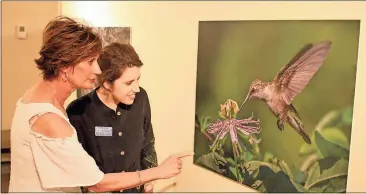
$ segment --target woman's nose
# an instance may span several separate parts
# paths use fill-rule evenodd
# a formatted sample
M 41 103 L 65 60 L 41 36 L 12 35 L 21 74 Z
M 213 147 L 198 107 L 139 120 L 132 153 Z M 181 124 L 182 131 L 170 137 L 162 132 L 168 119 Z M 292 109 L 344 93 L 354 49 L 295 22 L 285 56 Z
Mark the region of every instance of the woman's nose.
M 92 66 L 94 66 L 93 69 L 93 73 L 97 75 L 100 75 L 102 73 L 98 63 L 96 61 L 95 64 Z

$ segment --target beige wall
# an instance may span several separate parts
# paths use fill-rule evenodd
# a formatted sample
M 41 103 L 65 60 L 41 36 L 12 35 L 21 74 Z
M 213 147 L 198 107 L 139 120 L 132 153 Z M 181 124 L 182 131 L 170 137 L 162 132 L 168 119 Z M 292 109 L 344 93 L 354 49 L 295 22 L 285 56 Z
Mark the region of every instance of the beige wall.
M 53 2 L 36 2 L 4 1 L 2 4 L 2 72 L 2 85 L 1 89 L 2 97 L 2 111 L 1 115 L 2 119 L 2 130 L 10 128 L 11 122 L 15 107 L 16 102 L 22 95 L 34 82 L 40 78 L 40 73 L 32 60 L 39 56 L 37 55 L 42 43 L 42 32 L 47 22 L 58 15 L 58 9 L 59 3 L 55 1 Z M 27 39 L 17 39 L 15 35 L 15 29 L 16 25 L 25 25 L 27 32 Z
M 197 58 L 198 20 L 241 20 L 284 19 L 362 19 L 358 70 L 357 75 L 357 87 L 355 107 L 354 126 L 352 136 L 348 187 L 348 191 L 366 191 L 363 176 L 366 172 L 366 158 L 364 154 L 366 131 L 361 123 L 365 116 L 366 104 L 362 99 L 366 99 L 366 55 L 361 55 L 366 52 L 366 2 L 351 3 L 341 2 L 324 3 L 310 2 L 306 3 L 296 2 L 289 3 L 269 2 L 164 2 L 113 2 L 109 4 L 105 2 L 74 2 L 70 1 L 62 3 L 62 13 L 69 16 L 85 19 L 97 26 L 132 26 L 132 42 L 145 64 L 141 83 L 147 90 L 151 100 L 154 129 L 156 134 L 158 157 L 160 162 L 170 154 L 187 150 L 193 150 L 196 71 Z M 158 185 L 159 189 L 176 180 L 177 185 L 165 191 L 200 191 L 213 192 L 228 191 L 247 192 L 251 190 L 230 180 L 196 166 L 192 165 L 192 158 L 187 158 L 185 162 L 184 169 L 181 175 L 174 180 L 160 181 Z

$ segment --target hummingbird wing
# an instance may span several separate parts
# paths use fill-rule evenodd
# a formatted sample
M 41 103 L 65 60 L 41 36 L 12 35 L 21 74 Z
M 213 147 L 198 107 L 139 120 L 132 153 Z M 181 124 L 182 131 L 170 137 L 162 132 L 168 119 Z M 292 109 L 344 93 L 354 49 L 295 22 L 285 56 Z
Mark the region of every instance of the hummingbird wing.
M 275 84 L 277 90 L 281 95 L 284 101 L 289 105 L 292 101 L 307 85 L 318 70 L 327 56 L 331 47 L 332 42 L 328 41 L 324 41 L 314 45 L 309 44 L 305 46 L 287 65 L 283 67 L 273 80 Z
M 279 80 L 282 76 L 287 70 L 290 66 L 295 65 L 293 64 L 297 61 L 309 51 L 313 46 L 313 44 L 308 44 L 304 46 L 292 59 L 288 64 L 281 68 L 281 69 L 278 73 L 274 79 L 275 82 L 273 83 L 278 83 Z

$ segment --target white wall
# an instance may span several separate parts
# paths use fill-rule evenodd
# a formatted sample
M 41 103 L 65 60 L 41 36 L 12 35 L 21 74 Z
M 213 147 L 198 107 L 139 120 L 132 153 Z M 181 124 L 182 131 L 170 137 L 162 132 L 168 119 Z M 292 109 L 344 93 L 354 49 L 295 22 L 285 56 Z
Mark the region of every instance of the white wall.
M 36 2 L 28 1 L 24 2 L 20 1 L 6 1 L 2 3 L 2 20 L 1 29 L 2 47 L 1 51 L 2 57 L 2 85 L 1 89 L 2 97 L 1 102 L 2 108 L 1 118 L 2 116 L 2 130 L 9 130 L 14 111 L 16 102 L 30 86 L 39 79 L 41 78 L 40 73 L 33 60 L 39 56 L 38 53 L 42 44 L 42 33 L 44 28 L 49 21 L 58 15 L 58 8 L 59 4 L 57 1 L 43 2 Z M 15 30 L 16 25 L 25 25 L 27 32 L 27 39 L 16 39 Z
M 312 2 L 305 3 L 299 2 L 286 3 L 272 2 L 137 2 L 77 2 L 70 1 L 62 3 L 62 13 L 72 17 L 83 18 L 96 26 L 132 26 L 132 45 L 136 48 L 144 63 L 141 85 L 147 89 L 151 100 L 154 128 L 157 140 L 158 159 L 161 161 L 170 154 L 187 150 L 193 150 L 195 99 L 198 29 L 198 20 L 236 20 L 313 19 L 359 19 L 366 20 L 366 2 L 360 2 L 355 3 L 339 2 L 326 3 Z M 352 135 L 348 187 L 347 191 L 365 191 L 364 179 L 366 159 L 364 152 L 366 132 L 361 124 L 365 116 L 366 103 L 360 99 L 366 99 L 366 56 L 360 53 L 366 53 L 366 23 L 362 20 L 358 66 L 354 124 Z M 247 192 L 252 190 L 202 168 L 192 165 L 192 158 L 187 158 L 185 162 L 183 173 L 176 178 L 176 186 L 165 191 L 194 192 L 222 192 L 226 191 Z M 158 183 L 158 188 L 162 189 L 169 181 Z

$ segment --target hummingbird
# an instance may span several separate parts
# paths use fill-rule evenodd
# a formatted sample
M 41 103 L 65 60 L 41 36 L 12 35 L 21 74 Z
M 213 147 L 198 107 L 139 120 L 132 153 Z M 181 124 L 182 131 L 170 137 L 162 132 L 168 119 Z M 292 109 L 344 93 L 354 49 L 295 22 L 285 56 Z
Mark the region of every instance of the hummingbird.
M 311 139 L 304 129 L 304 125 L 299 115 L 292 102 L 297 95 L 303 91 L 319 69 L 325 60 L 330 50 L 332 43 L 331 41 L 323 41 L 316 44 L 307 44 L 293 57 L 291 61 L 280 70 L 272 81 L 265 81 L 256 79 L 251 83 L 248 94 L 238 110 L 240 111 L 245 103 L 250 99 L 254 99 L 262 101 L 266 103 L 270 110 L 277 118 L 277 126 L 282 132 L 284 129 L 284 123 L 287 122 L 297 133 L 301 135 L 304 140 L 307 144 L 311 144 Z

